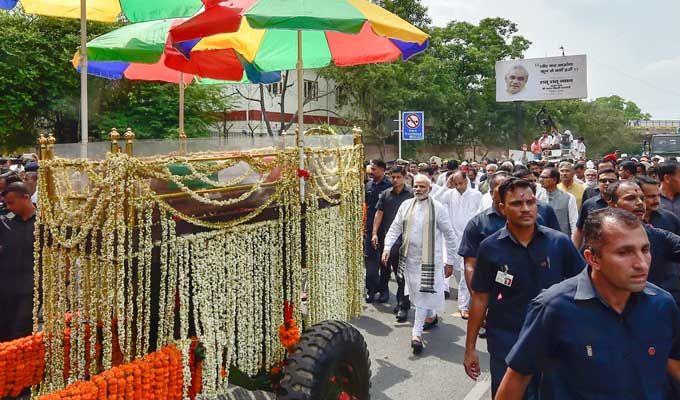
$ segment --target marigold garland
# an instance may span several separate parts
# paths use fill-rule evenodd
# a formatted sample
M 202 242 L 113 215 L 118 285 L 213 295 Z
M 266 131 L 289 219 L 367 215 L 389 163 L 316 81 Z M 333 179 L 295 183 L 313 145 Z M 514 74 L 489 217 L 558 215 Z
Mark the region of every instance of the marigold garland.
M 282 345 L 286 348 L 289 353 L 293 352 L 296 345 L 299 341 L 301 336 L 300 331 L 294 318 L 293 317 L 294 305 L 286 301 L 284 304 L 284 323 L 279 328 L 279 337 Z
M 38 400 L 110 400 L 121 399 L 150 400 L 183 400 L 183 388 L 184 384 L 182 355 L 180 350 L 175 346 L 171 345 L 135 361 L 115 367 L 95 376 L 89 381 L 81 381 L 74 383 L 59 391 L 41 396 Z M 190 398 L 194 399 L 201 387 L 194 387 L 192 380 L 192 385 Z M 198 370 L 200 366 L 192 368 Z
M 43 336 L 42 332 L 37 334 L 8 342 L 0 343 L 0 399 L 7 396 L 14 397 L 18 396 L 24 389 L 39 384 L 43 377 L 45 368 L 45 350 Z

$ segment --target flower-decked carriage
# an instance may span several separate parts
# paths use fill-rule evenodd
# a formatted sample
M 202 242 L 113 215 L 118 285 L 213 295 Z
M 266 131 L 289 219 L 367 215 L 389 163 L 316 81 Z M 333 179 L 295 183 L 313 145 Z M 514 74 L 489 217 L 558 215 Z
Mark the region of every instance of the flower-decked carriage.
M 361 234 L 363 189 L 361 131 L 355 128 L 354 135 L 319 135 L 318 129 L 306 132 L 304 153 L 308 169 L 298 170 L 300 153 L 288 135 L 263 145 L 236 150 L 221 139 L 181 140 L 162 144 L 135 142 L 133 133 L 112 131 L 105 153 L 101 148 L 99 159 L 77 159 L 59 156 L 63 152 L 51 136 L 40 140 L 39 216 L 36 223 L 34 320 L 35 334 L 21 342 L 34 362 L 29 369 L 15 372 L 24 379 L 5 379 L 4 395 L 30 384 L 46 399 L 66 398 L 171 399 L 223 393 L 228 384 L 268 390 L 285 399 L 368 398 L 370 369 L 365 342 L 359 333 L 345 321 L 360 314 L 363 277 Z M 0 346 L 0 359 L 18 355 Z M 304 199 L 300 197 L 300 176 L 305 177 Z

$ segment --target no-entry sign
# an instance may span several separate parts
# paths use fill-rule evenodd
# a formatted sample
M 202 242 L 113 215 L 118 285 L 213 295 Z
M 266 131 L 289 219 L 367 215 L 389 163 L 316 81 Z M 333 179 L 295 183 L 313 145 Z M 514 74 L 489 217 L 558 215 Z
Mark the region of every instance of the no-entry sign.
M 424 111 L 413 111 L 411 112 L 403 112 L 402 117 L 402 139 L 407 141 L 411 141 L 424 140 Z

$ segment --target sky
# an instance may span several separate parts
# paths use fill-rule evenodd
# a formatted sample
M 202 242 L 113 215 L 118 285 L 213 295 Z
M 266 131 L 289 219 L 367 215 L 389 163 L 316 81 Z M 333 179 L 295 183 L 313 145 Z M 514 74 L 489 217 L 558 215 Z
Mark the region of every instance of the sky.
M 423 4 L 429 7 L 429 13 L 435 25 L 442 26 L 453 20 L 475 22 L 487 17 L 503 17 L 518 24 L 519 34 L 533 42 L 524 58 L 561 56 L 560 46 L 564 46 L 566 55 L 586 54 L 588 58 L 588 98 L 596 98 L 615 94 L 635 102 L 655 119 L 680 119 L 680 26 L 677 21 L 680 14 L 680 2 L 665 0 L 441 0 L 422 0 Z

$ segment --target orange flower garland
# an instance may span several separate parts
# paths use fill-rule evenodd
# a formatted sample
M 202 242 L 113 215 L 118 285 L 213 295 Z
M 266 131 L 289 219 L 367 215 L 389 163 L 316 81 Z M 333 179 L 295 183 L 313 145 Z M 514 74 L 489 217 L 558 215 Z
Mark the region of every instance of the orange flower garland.
M 284 305 L 284 323 L 279 328 L 279 338 L 282 344 L 290 354 L 294 351 L 295 345 L 300 341 L 300 331 L 293 316 L 294 305 L 285 300 Z
M 171 345 L 148 355 L 141 359 L 133 362 L 115 367 L 95 376 L 89 381 L 75 383 L 57 392 L 41 396 L 38 400 L 181 400 L 183 388 L 183 368 L 181 351 L 176 347 Z M 196 392 L 192 384 L 192 399 L 195 398 Z
M 42 332 L 37 334 L 8 342 L 0 343 L 0 398 L 7 396 L 14 397 L 18 396 L 24 389 L 37 384 L 42 380 L 45 368 L 45 350 Z

